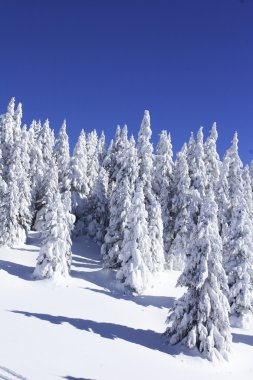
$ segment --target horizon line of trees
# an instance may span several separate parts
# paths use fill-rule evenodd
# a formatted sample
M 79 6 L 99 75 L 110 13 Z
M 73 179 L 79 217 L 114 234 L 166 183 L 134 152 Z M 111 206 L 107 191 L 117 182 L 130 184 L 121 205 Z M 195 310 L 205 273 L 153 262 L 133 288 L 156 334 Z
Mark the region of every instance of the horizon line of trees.
M 28 130 L 22 123 L 22 107 L 20 103 L 15 109 L 15 99 L 11 98 L 6 114 L 0 115 L 0 244 L 12 247 L 25 241 L 29 230 L 41 231 L 42 242 L 34 274 L 36 278 L 68 277 L 71 269 L 71 237 L 81 235 L 87 235 L 101 246 L 101 256 L 105 267 L 116 270 L 116 278 L 128 293 L 140 294 L 148 287 L 155 283 L 157 277 L 164 269 L 181 270 L 177 285 L 186 287 L 186 291 L 169 312 L 167 329 L 164 335 L 165 340 L 173 344 L 183 341 L 188 347 L 196 347 L 210 359 L 216 352 L 226 357 L 231 345 L 230 322 L 242 326 L 253 313 L 253 166 L 243 166 L 238 153 L 238 137 L 236 132 L 230 146 L 222 161 L 219 157 L 216 146 L 218 135 L 215 122 L 208 137 L 204 142 L 203 129 L 199 129 L 196 137 L 191 133 L 189 141 L 185 143 L 174 161 L 170 133 L 162 130 L 155 152 L 151 140 L 150 112 L 145 111 L 136 142 L 133 136 L 128 137 L 127 126 L 117 127 L 115 137 L 107 147 L 104 132 L 99 138 L 95 130 L 87 134 L 82 130 L 71 157 L 65 121 L 56 139 L 47 119 L 43 125 L 34 120 Z

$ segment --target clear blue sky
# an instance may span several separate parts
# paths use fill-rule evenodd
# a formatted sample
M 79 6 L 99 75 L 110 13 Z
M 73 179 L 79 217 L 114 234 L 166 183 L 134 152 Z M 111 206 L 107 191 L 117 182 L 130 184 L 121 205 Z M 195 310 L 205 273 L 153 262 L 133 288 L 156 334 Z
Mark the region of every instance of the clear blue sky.
M 58 131 L 62 121 L 66 117 L 72 147 L 82 127 L 88 131 L 95 128 L 100 132 L 104 128 L 108 140 L 113 136 L 117 123 L 127 123 L 130 131 L 136 134 L 145 108 L 150 110 L 155 144 L 159 133 L 163 128 L 171 131 L 175 152 L 188 139 L 191 129 L 195 132 L 202 124 L 207 134 L 213 121 L 217 121 L 219 129 L 219 150 L 221 155 L 229 145 L 235 130 L 239 133 L 241 157 L 246 164 L 253 158 L 253 0 L 80 0 L 0 0 L 0 112 L 4 111 L 11 96 L 23 103 L 24 121 L 29 124 L 33 118 L 44 120 L 48 117 L 53 128 Z

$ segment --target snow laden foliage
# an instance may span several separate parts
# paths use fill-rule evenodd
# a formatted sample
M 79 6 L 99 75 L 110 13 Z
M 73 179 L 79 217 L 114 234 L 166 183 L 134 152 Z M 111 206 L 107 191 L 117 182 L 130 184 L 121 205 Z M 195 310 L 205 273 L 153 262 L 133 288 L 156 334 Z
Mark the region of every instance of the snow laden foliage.
M 169 189 L 172 179 L 174 165 L 173 158 L 173 153 L 172 149 L 171 136 L 165 130 L 160 133 L 160 137 L 159 141 L 157 145 L 155 160 L 154 167 L 154 173 L 153 188 L 158 197 L 161 199 L 161 203 L 163 203 L 162 200 L 163 192 L 164 190 L 169 192 Z
M 28 152 L 30 160 L 30 173 L 31 185 L 32 207 L 32 214 L 33 220 L 35 217 L 37 208 L 38 208 L 39 201 L 43 195 L 43 182 L 45 170 L 45 167 L 42 154 L 41 146 L 39 143 L 39 135 L 41 128 L 41 123 L 39 122 L 33 121 L 29 129 L 28 134 Z
M 139 177 L 143 184 L 144 198 L 146 210 L 148 214 L 148 229 L 151 242 L 152 272 L 158 272 L 162 270 L 164 266 L 163 228 L 161 206 L 157 197 L 153 190 L 152 186 L 154 173 L 154 162 L 153 147 L 150 141 L 152 133 L 150 125 L 150 118 L 149 111 L 145 110 L 138 136 L 138 153 L 140 169 L 139 172 Z
M 88 196 L 89 192 L 88 180 L 87 173 L 87 162 L 88 158 L 87 154 L 86 137 L 84 130 L 82 130 L 79 137 L 74 149 L 73 155 L 71 159 L 71 184 L 72 206 L 72 211 L 79 220 L 82 216 L 83 208 L 83 200 Z
M 95 182 L 92 194 L 87 205 L 86 213 L 87 213 L 86 219 L 87 221 L 87 232 L 90 237 L 96 242 L 100 244 L 104 242 L 106 230 L 108 226 L 109 220 L 109 213 L 108 190 L 108 173 L 102 166 Z
M 228 277 L 229 293 L 229 300 L 231 307 L 232 318 L 236 324 L 242 325 L 246 324 L 249 316 L 252 315 L 253 310 L 252 306 L 253 300 L 253 274 L 252 270 L 253 264 L 253 228 L 251 202 L 251 198 L 248 193 L 249 189 L 245 180 L 250 181 L 247 178 L 247 167 L 243 173 L 242 164 L 238 152 L 238 139 L 237 134 L 235 134 L 230 148 L 227 152 L 224 160 L 226 164 L 226 180 L 224 188 L 227 192 L 228 197 L 228 210 L 224 218 L 226 222 L 223 232 L 224 258 L 224 266 Z
M 253 220 L 253 194 L 251 184 L 250 168 L 247 164 L 243 169 L 242 176 L 244 193 L 245 199 L 247 206 L 247 210 L 251 220 Z
M 69 145 L 69 141 L 68 136 L 66 130 L 66 121 L 64 120 L 58 136 L 55 142 L 54 149 L 54 156 L 55 160 L 58 170 L 58 177 L 60 192 L 63 193 L 66 191 L 69 191 L 70 187 L 70 160 Z
M 229 324 L 229 305 L 226 295 L 228 291 L 227 281 L 225 272 L 222 266 L 222 242 L 218 232 L 217 205 L 215 201 L 212 188 L 210 188 L 202 203 L 199 220 L 194 239 L 190 242 L 188 252 L 186 266 L 178 281 L 178 285 L 188 287 L 186 293 L 175 304 L 168 317 L 168 327 L 164 335 L 167 340 L 172 344 L 182 342 L 190 348 L 196 347 L 210 359 L 219 354 L 226 358 L 231 346 L 231 334 Z
M 121 167 L 121 159 L 119 158 L 127 145 L 128 145 L 128 129 L 126 124 L 122 129 L 118 124 L 116 131 L 114 140 L 112 140 L 104 158 L 102 165 L 107 171 L 109 175 L 109 195 L 111 196 L 113 189 L 115 185 L 117 175 Z
M 43 239 L 34 273 L 35 278 L 67 278 L 69 274 L 71 265 L 71 240 L 70 233 L 74 221 L 73 216 L 66 211 L 61 199 L 61 195 L 59 190 L 58 173 L 56 164 L 52 160 L 52 165 L 48 176 L 50 180 L 47 192 L 47 201 L 45 219 L 42 232 L 43 234 Z
M 96 130 L 93 131 L 87 135 L 86 148 L 87 146 L 87 173 L 88 189 L 88 193 L 91 194 L 93 190 L 99 171 L 99 159 L 98 142 L 98 138 Z
M 163 240 L 165 256 L 167 256 L 169 250 L 170 242 L 171 226 L 172 222 L 171 217 L 172 193 L 173 172 L 174 170 L 173 154 L 170 134 L 165 131 L 161 131 L 160 138 L 157 147 L 154 165 L 153 188 L 156 195 L 160 203 L 161 207 L 162 216 L 163 224 Z
M 120 267 L 121 263 L 119 256 L 122 246 L 124 231 L 127 221 L 127 217 L 131 204 L 132 195 L 135 189 L 135 185 L 139 172 L 138 157 L 134 139 L 131 137 L 129 144 L 125 145 L 125 149 L 118 153 L 117 158 L 118 163 L 121 168 L 117 174 L 116 178 L 116 182 L 112 192 L 109 207 L 109 224 L 105 236 L 104 243 L 101 248 L 101 253 L 105 267 L 115 268 Z
M 35 273 L 40 278 L 60 276 L 68 276 L 71 260 L 71 234 L 75 217 L 76 221 L 73 234 L 86 235 L 100 245 L 103 265 L 116 271 L 116 276 L 127 292 L 140 293 L 156 281 L 157 274 L 165 268 L 183 271 L 178 284 L 188 287 L 188 291 L 171 312 L 166 337 L 173 342 L 184 340 L 188 346 L 196 346 L 210 357 L 218 350 L 223 355 L 229 348 L 229 333 L 227 327 L 227 296 L 231 311 L 231 323 L 244 326 L 248 319 L 253 317 L 253 193 L 253 165 L 243 167 L 238 151 L 238 138 L 236 133 L 232 143 L 221 162 L 216 147 L 218 135 L 215 122 L 205 142 L 202 127 L 195 138 L 192 133 L 188 145 L 184 144 L 174 164 L 170 134 L 165 131 L 161 132 L 159 142 L 155 154 L 151 140 L 150 112 L 145 111 L 139 132 L 137 147 L 133 137 L 128 138 L 127 126 L 117 128 L 115 136 L 107 150 L 104 132 L 99 138 L 95 130 L 87 134 L 82 130 L 71 157 L 65 121 L 62 126 L 56 139 L 47 119 L 43 124 L 34 120 L 28 129 L 22 125 L 22 106 L 12 98 L 5 113 L 0 116 L 0 244 L 12 247 L 24 241 L 30 229 L 40 230 L 44 238 Z
M 1 118 L 0 130 L 1 144 L 0 150 L 1 180 L 1 217 L 2 223 L 0 229 L 0 241 L 2 245 L 14 246 L 16 244 L 25 242 L 27 232 L 31 226 L 31 194 L 29 172 L 29 166 L 28 145 L 26 127 L 21 130 L 22 108 L 20 103 L 15 111 L 15 100 L 13 97 L 8 106 L 7 112 Z
M 204 145 L 205 162 L 207 181 L 207 185 L 208 187 L 212 186 L 214 190 L 215 188 L 216 190 L 217 185 L 220 175 L 221 164 L 216 145 L 218 137 L 217 128 L 216 123 L 213 123 L 213 125 L 209 135 Z
M 189 170 L 187 160 L 187 146 L 185 143 L 181 150 L 177 155 L 177 159 L 175 164 L 175 168 L 172 186 L 172 191 L 173 195 L 171 203 L 170 215 L 171 217 L 164 220 L 164 244 L 167 264 L 170 269 L 182 270 L 184 267 L 190 236 L 190 218 L 191 196 Z
M 191 182 L 190 187 L 191 195 L 191 199 L 189 211 L 189 227 L 190 239 L 192 239 L 197 225 L 201 206 L 205 195 L 205 191 L 207 187 L 207 179 L 205 161 L 204 147 L 203 136 L 203 128 L 201 127 L 197 134 L 197 139 L 195 142 L 193 135 L 191 135 L 188 145 L 187 154 L 187 158 L 189 171 L 189 175 Z
M 126 227 L 124 231 L 124 238 L 120 255 L 121 267 L 117 273 L 117 277 L 124 286 L 127 291 L 134 293 L 141 294 L 144 290 L 146 288 L 152 284 L 153 278 L 151 270 L 153 266 L 151 252 L 151 239 L 149 238 L 148 227 L 148 215 L 145 208 L 143 186 L 141 180 L 137 185 L 133 197 L 129 213 L 127 219 Z

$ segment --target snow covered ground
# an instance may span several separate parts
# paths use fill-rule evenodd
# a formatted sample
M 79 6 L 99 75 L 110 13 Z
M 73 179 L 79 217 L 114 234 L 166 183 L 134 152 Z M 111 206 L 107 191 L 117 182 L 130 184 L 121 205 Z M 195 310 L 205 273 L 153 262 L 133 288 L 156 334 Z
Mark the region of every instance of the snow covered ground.
M 211 379 L 253 379 L 253 329 L 244 330 L 234 329 L 232 352 L 229 363 L 224 361 L 212 363 L 202 358 L 194 351 L 188 351 L 181 346 L 171 347 L 162 345 L 161 334 L 165 329 L 165 321 L 168 309 L 173 303 L 174 299 L 182 294 L 182 289 L 174 288 L 178 272 L 167 272 L 160 277 L 156 287 L 148 291 L 142 296 L 133 297 L 124 295 L 115 284 L 114 273 L 102 269 L 98 247 L 85 238 L 77 239 L 73 247 L 72 277 L 67 285 L 53 283 L 49 281 L 33 281 L 32 274 L 38 252 L 39 237 L 34 232 L 27 243 L 14 249 L 0 248 L 0 379 L 10 380 L 21 379 L 43 380 L 58 379 L 78 380 L 97 379 L 117 380 L 126 379 L 137 380 L 146 379 L 185 379 L 189 380 L 198 378 Z

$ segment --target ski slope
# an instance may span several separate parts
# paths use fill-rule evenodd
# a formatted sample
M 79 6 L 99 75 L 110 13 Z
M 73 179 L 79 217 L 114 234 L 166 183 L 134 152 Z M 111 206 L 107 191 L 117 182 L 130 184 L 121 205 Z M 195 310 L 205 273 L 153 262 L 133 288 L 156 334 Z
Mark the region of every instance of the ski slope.
M 156 287 L 149 290 L 142 296 L 125 296 L 117 284 L 113 272 L 102 269 L 98 247 L 86 238 L 78 238 L 73 245 L 73 255 L 72 276 L 67 284 L 33 280 L 32 274 L 39 248 L 39 237 L 36 232 L 29 236 L 28 244 L 19 246 L 14 249 L 0 248 L 0 379 L 9 380 L 23 379 L 41 380 L 62 379 L 75 380 L 96 379 L 113 380 L 172 379 L 176 380 L 201 378 L 210 379 L 241 379 L 245 380 L 253 378 L 253 329 L 243 330 L 233 328 L 233 344 L 229 362 L 221 361 L 210 362 L 200 357 L 196 351 L 188 350 L 181 346 L 164 346 L 160 335 L 165 329 L 165 321 L 169 307 L 173 305 L 174 299 L 182 294 L 183 290 L 174 286 L 179 272 L 165 272 L 157 280 Z

